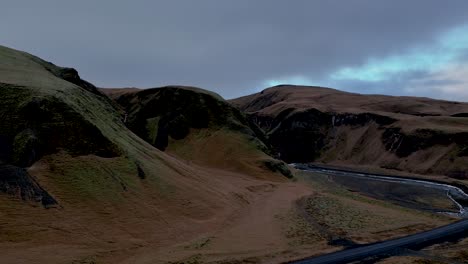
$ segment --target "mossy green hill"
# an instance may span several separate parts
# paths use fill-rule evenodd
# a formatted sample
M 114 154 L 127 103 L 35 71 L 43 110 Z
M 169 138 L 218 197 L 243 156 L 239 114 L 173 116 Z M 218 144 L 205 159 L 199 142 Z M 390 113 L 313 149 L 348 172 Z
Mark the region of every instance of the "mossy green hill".
M 291 175 L 285 164 L 270 157 L 273 153 L 263 134 L 257 126 L 248 120 L 244 114 L 232 106 L 217 94 L 199 88 L 182 86 L 168 86 L 159 88 L 141 90 L 137 89 L 100 89 L 120 105 L 124 113 L 123 119 L 128 127 L 139 136 L 160 150 L 173 154 L 180 158 L 204 165 L 239 171 L 258 176 L 270 173 L 271 170 L 280 172 L 289 178 Z
M 266 165 L 279 162 L 268 156 L 268 149 L 240 112 L 232 108 L 217 95 L 200 89 L 164 89 L 143 91 L 137 94 L 138 103 L 147 107 L 134 107 L 132 97 L 128 101 L 129 121 L 125 122 L 121 107 L 91 84 L 81 79 L 76 70 L 57 66 L 27 53 L 0 46 L 0 248 L 3 242 L 22 243 L 22 247 L 33 248 L 40 244 L 51 250 L 54 243 L 68 245 L 67 250 L 56 255 L 63 262 L 74 260 L 85 245 L 91 245 L 84 254 L 96 254 L 96 250 L 115 250 L 168 239 L 173 243 L 185 241 L 202 232 L 211 229 L 217 220 L 246 205 L 238 197 L 250 192 L 245 188 L 261 179 L 275 182 L 285 182 L 286 178 Z M 193 137 L 199 137 L 211 127 L 210 133 L 216 133 L 218 140 L 237 143 L 224 150 L 226 162 L 232 160 L 231 153 L 248 151 L 247 156 L 255 159 L 242 161 L 228 172 L 209 168 L 213 163 L 192 166 L 191 162 L 175 155 L 177 142 Z M 165 118 L 167 148 L 165 153 L 157 149 L 151 138 L 159 135 L 158 118 Z M 184 151 L 197 152 L 198 144 L 185 142 Z M 211 150 L 199 156 L 212 156 L 217 151 Z M 208 103 L 195 105 L 199 101 Z

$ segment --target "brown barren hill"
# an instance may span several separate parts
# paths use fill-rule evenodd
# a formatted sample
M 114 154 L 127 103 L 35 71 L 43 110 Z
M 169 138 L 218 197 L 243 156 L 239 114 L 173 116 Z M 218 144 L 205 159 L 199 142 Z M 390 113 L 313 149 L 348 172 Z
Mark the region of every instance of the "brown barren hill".
M 437 100 L 426 98 L 355 94 L 327 88 L 285 85 L 281 85 L 266 89 L 259 93 L 231 100 L 232 103 L 248 114 L 251 120 L 264 130 L 268 137 L 269 142 L 279 153 L 285 162 L 316 162 L 344 166 L 356 166 L 366 168 L 382 168 L 423 174 L 446 175 L 455 178 L 468 179 L 468 103 Z

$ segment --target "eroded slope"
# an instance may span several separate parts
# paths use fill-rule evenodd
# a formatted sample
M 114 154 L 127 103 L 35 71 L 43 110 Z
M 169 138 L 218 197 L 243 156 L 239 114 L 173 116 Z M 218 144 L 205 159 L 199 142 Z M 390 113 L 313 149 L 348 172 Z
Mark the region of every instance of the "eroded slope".
M 424 174 L 444 174 L 455 178 L 466 179 L 468 168 L 468 120 L 465 116 L 468 111 L 468 103 L 443 101 L 426 98 L 398 97 L 375 95 L 363 95 L 343 92 L 336 90 L 318 87 L 285 86 L 270 87 L 260 93 L 232 100 L 232 103 L 248 113 L 251 119 L 267 133 L 269 141 L 280 154 L 282 159 L 288 162 L 320 162 L 339 165 L 353 165 L 401 170 Z
M 160 150 L 166 151 L 186 160 L 208 166 L 245 172 L 255 176 L 270 174 L 271 170 L 281 172 L 286 176 L 291 177 L 290 171 L 279 161 L 273 159 L 268 155 L 273 155 L 271 148 L 265 137 L 259 128 L 245 117 L 239 110 L 233 107 L 218 95 L 200 88 L 176 86 L 140 90 L 134 89 L 101 89 L 121 106 L 125 113 L 123 118 L 127 126 L 135 133 Z

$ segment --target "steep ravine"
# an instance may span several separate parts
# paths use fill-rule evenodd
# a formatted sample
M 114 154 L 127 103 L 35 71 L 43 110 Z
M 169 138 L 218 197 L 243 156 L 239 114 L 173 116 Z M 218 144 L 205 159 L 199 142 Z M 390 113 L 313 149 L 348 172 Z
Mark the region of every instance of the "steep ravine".
M 262 174 L 263 171 L 280 173 L 285 176 L 291 177 L 291 173 L 285 163 L 270 157 L 273 153 L 272 148 L 261 129 L 236 108 L 227 103 L 222 97 L 209 91 L 194 87 L 174 86 L 141 90 L 137 89 L 101 89 L 105 93 L 117 103 L 125 114 L 123 118 L 127 127 L 140 137 L 160 150 L 177 156 L 186 160 L 204 165 L 222 168 L 240 169 L 250 174 Z
M 247 113 L 250 119 L 266 132 L 268 141 L 283 160 L 289 163 L 297 162 L 302 163 L 308 162 L 381 168 L 424 174 L 446 175 L 458 179 L 468 179 L 468 118 L 458 114 L 468 108 L 468 104 L 446 102 L 422 98 L 406 98 L 402 99 L 389 96 L 376 96 L 351 94 L 325 88 L 280 86 L 267 89 L 260 93 L 232 100 L 232 103 Z

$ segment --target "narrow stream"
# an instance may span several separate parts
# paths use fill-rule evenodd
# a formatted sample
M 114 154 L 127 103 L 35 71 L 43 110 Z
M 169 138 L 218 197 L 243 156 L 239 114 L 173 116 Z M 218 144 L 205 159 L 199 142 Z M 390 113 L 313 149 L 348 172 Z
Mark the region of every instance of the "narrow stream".
M 403 206 L 411 208 L 447 214 L 463 218 L 468 218 L 468 195 L 461 189 L 455 186 L 423 180 L 368 174 L 323 168 L 304 164 L 295 164 L 289 164 L 299 170 L 321 173 L 329 176 L 332 181 L 350 190 L 362 193 L 378 199 L 388 200 Z

